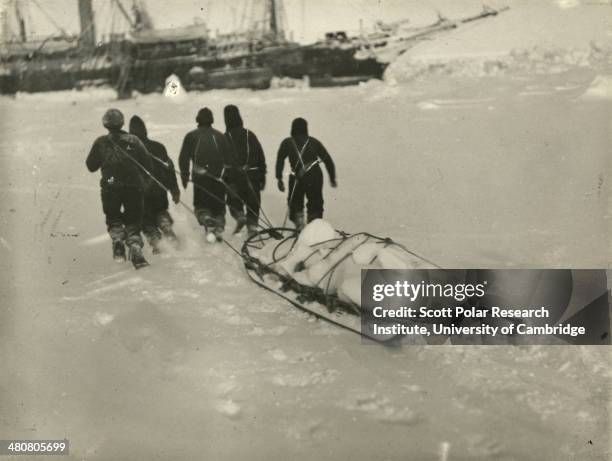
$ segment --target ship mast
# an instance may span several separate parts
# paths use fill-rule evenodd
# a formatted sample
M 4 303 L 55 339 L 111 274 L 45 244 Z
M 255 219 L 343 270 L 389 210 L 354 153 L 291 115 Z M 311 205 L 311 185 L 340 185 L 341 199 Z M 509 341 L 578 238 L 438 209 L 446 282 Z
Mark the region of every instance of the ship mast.
M 150 15 L 143 1 L 141 0 L 132 0 L 132 9 L 134 17 L 133 25 L 134 29 L 139 30 L 150 30 L 154 28 L 154 25 Z
M 80 23 L 81 30 L 80 37 L 80 45 L 86 48 L 95 48 L 96 44 L 94 16 L 92 4 L 92 0 L 78 0 Z
M 270 30 L 275 38 L 278 36 L 278 25 L 277 21 L 276 2 L 275 0 L 268 0 L 268 6 L 270 19 L 270 23 L 269 24 Z
M 284 35 L 283 20 L 282 16 L 283 12 L 283 5 L 282 0 L 265 0 L 265 16 L 268 20 L 268 26 L 270 34 L 274 40 L 280 40 L 284 39 Z
M 15 13 L 18 25 L 19 31 L 19 38 L 23 43 L 27 42 L 27 35 L 24 16 L 21 8 L 20 1 L 15 1 L 14 8 L 15 6 Z

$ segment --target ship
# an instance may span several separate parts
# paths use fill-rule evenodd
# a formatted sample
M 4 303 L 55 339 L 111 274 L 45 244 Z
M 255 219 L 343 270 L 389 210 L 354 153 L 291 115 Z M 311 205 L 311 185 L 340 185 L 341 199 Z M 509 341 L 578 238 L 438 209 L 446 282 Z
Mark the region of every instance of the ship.
M 123 29 L 112 29 L 105 34 L 98 33 L 91 0 L 78 0 L 80 31 L 78 35 L 66 33 L 39 2 L 28 3 L 22 0 L 10 0 L 2 11 L 3 35 L 0 45 L 0 91 L 4 93 L 50 91 L 106 85 L 114 87 L 120 97 L 128 97 L 134 91 L 148 93 L 162 90 L 167 76 L 175 74 L 187 89 L 202 90 L 221 88 L 244 88 L 261 89 L 268 88 L 274 75 L 291 74 L 290 69 L 301 63 L 301 45 L 287 39 L 283 25 L 284 11 L 281 0 L 251 0 L 252 19 L 242 31 L 212 35 L 204 22 L 168 29 L 155 28 L 143 0 L 133 0 L 130 9 L 120 0 L 109 1 L 106 16 L 120 16 Z M 57 33 L 47 37 L 34 37 L 27 27 L 28 11 L 34 5 L 57 28 Z
M 356 84 L 372 79 L 382 79 L 386 67 L 397 57 L 421 41 L 455 29 L 466 23 L 494 16 L 505 10 L 483 7 L 482 13 L 455 21 L 449 20 L 440 14 L 434 23 L 420 27 L 411 27 L 406 19 L 389 24 L 378 21 L 373 32 L 350 35 L 343 31 L 328 32 L 322 40 L 306 45 L 295 42 L 287 35 L 283 0 L 251 0 L 245 3 L 240 27 L 230 33 L 212 34 L 203 20 L 190 25 L 168 29 L 156 28 L 143 0 L 132 0 L 130 9 L 120 0 L 106 2 L 107 14 L 122 18 L 122 27 L 99 33 L 91 0 L 77 0 L 80 24 L 80 34 L 68 34 L 38 1 L 10 0 L 2 13 L 3 35 L 0 45 L 0 92 L 5 94 L 74 89 L 95 86 L 112 86 L 120 98 L 130 97 L 134 92 L 147 93 L 163 91 L 166 80 L 170 75 L 176 76 L 187 90 L 203 91 L 212 89 L 235 88 L 265 89 L 270 87 L 274 78 L 307 81 L 310 86 L 336 86 Z M 32 5 L 38 8 L 55 27 L 58 32 L 46 37 L 36 37 L 28 32 L 28 10 Z M 7 18 L 13 14 L 12 28 Z
M 360 32 L 349 36 L 346 31 L 327 32 L 324 39 L 303 47 L 303 65 L 299 73 L 309 76 L 310 86 L 339 86 L 357 84 L 374 78 L 381 79 L 388 65 L 411 48 L 423 41 L 435 39 L 439 35 L 453 31 L 468 23 L 496 16 L 509 8 L 505 7 L 496 9 L 483 4 L 482 10 L 477 14 L 456 20 L 450 20 L 438 12 L 436 22 L 422 26 L 410 26 L 408 18 L 389 23 L 378 21 L 374 24 L 374 31 L 369 33 Z
M 75 34 L 66 32 L 47 10 L 38 1 L 9 0 L 2 10 L 2 39 L 0 43 L 0 92 L 6 94 L 77 89 L 87 86 L 98 85 L 113 85 L 118 81 L 124 56 L 128 53 L 128 44 L 123 40 L 117 40 L 110 34 L 104 37 L 97 37 L 92 0 L 78 0 L 78 9 L 80 24 L 80 34 Z M 46 36 L 37 36 L 33 31 L 30 9 L 34 7 L 55 27 L 56 32 Z M 120 5 L 120 2 L 110 2 L 111 6 Z

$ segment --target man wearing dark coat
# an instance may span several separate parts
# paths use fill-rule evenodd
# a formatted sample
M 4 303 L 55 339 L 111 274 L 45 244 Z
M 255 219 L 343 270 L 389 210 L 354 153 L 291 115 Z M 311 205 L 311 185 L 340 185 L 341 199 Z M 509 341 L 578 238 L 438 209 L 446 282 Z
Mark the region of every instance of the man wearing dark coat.
M 147 129 L 143 120 L 137 116 L 133 116 L 130 121 L 129 132 L 139 138 L 152 156 L 152 167 L 150 171 L 155 179 L 147 191 L 144 200 L 143 231 L 155 254 L 160 252 L 159 246 L 162 236 L 175 246 L 178 241 L 172 227 L 173 220 L 169 212 L 168 191 L 170 191 L 174 203 L 179 203 L 180 197 L 180 192 L 177 181 L 174 165 L 168 154 L 164 145 L 156 141 L 149 139 Z
M 297 118 L 292 121 L 291 136 L 282 141 L 278 151 L 276 166 L 276 175 L 279 190 L 284 193 L 285 189 L 283 181 L 283 172 L 285 160 L 288 159 L 291 170 L 288 186 L 288 196 L 289 218 L 299 231 L 304 227 L 304 202 L 306 197 L 307 222 L 323 217 L 323 173 L 318 163 L 323 162 L 328 173 L 332 187 L 337 187 L 335 167 L 333 160 L 322 143 L 314 137 L 309 136 L 307 120 L 301 118 Z
M 91 173 L 101 169 L 101 192 L 102 206 L 106 221 L 107 229 L 112 241 L 113 255 L 116 261 L 125 261 L 126 257 L 125 244 L 129 249 L 129 258 L 137 269 L 148 264 L 142 253 L 143 243 L 141 233 L 145 190 L 150 186 L 146 171 L 151 170 L 151 160 L 146 148 L 137 137 L 127 133 L 121 129 L 124 123 L 123 113 L 116 109 L 110 109 L 103 115 L 103 124 L 109 133 L 96 139 L 86 160 L 86 166 Z
M 232 148 L 232 154 L 231 165 L 226 174 L 226 180 L 230 189 L 227 199 L 230 213 L 237 222 L 235 233 L 239 232 L 246 223 L 249 236 L 256 232 L 258 225 L 261 201 L 261 192 L 265 187 L 266 174 L 267 170 L 263 149 L 256 135 L 251 131 L 245 128 L 238 108 L 234 105 L 227 105 L 224 110 L 224 116 L 226 128 L 226 136 Z
M 207 108 L 203 108 L 198 113 L 196 119 L 198 127 L 185 135 L 179 158 L 179 165 L 183 187 L 186 188 L 190 178 L 194 184 L 193 201 L 196 216 L 200 225 L 204 226 L 207 234 L 207 240 L 211 242 L 223 240 L 222 235 L 225 225 L 225 207 L 226 187 L 223 181 L 225 166 L 231 159 L 231 152 L 229 144 L 224 134 L 211 127 L 214 121 L 212 112 Z

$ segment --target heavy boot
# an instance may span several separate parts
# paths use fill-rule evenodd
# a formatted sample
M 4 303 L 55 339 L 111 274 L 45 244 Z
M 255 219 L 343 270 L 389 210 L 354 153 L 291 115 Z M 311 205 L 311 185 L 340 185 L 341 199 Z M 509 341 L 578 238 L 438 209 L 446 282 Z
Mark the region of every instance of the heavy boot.
M 303 213 L 298 213 L 293 217 L 292 222 L 294 223 L 295 227 L 298 231 L 299 232 L 301 232 L 305 226 L 304 216 Z
M 160 245 L 161 239 L 159 238 L 153 238 L 149 240 L 149 243 L 152 249 L 152 254 L 156 255 L 161 253 Z
M 159 219 L 159 228 L 163 237 L 168 241 L 175 250 L 179 248 L 179 242 L 178 238 L 172 228 L 173 222 L 171 217 L 167 211 L 163 212 Z
M 224 240 L 223 237 L 223 228 L 216 227 L 214 231 L 214 235 L 217 242 L 221 242 Z
M 247 223 L 245 215 L 241 215 L 237 217 L 236 222 L 236 226 L 233 232 L 233 234 L 237 234 L 241 232 L 241 231 Z
M 131 245 L 130 248 L 129 257 L 135 269 L 139 269 L 148 266 L 149 264 L 144 257 L 142 252 L 142 248 L 137 245 Z
M 117 240 L 115 241 L 114 241 L 112 245 L 113 255 L 113 259 L 118 262 L 125 262 L 126 260 L 126 252 L 124 243 L 121 241 Z
M 248 224 L 247 227 L 247 231 L 248 237 L 251 237 L 257 233 L 257 226 L 252 224 Z

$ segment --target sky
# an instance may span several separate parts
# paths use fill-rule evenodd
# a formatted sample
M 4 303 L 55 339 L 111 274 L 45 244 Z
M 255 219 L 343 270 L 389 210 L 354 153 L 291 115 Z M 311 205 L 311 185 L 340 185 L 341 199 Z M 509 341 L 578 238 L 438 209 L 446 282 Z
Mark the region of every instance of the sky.
M 423 25 L 435 20 L 437 10 L 452 19 L 477 13 L 482 9 L 483 0 L 283 0 L 287 29 L 296 41 L 307 43 L 322 37 L 326 31 L 335 30 L 359 31 L 360 19 L 366 30 L 370 29 L 375 20 L 391 21 L 408 18 L 414 25 Z M 545 31 L 547 41 L 580 42 L 594 38 L 611 40 L 612 0 L 486 0 L 487 5 L 498 7 L 507 5 L 511 7 L 510 19 L 500 19 L 488 34 L 494 36 L 501 35 L 512 40 L 512 36 L 530 34 L 537 42 Z M 167 28 L 191 24 L 196 20 L 205 22 L 211 31 L 227 32 L 239 25 L 247 4 L 265 0 L 143 0 L 147 6 L 157 28 Z M 26 5 L 32 29 L 36 35 L 45 36 L 55 32 L 54 22 L 68 32 L 78 32 L 79 26 L 76 0 L 18 0 Z M 125 22 L 116 9 L 111 15 L 110 0 L 93 0 L 99 33 L 109 32 L 113 22 L 118 30 L 125 26 Z M 122 0 L 126 6 L 131 5 L 131 0 Z M 44 10 L 52 20 L 45 17 Z M 8 0 L 0 0 L 5 5 Z

